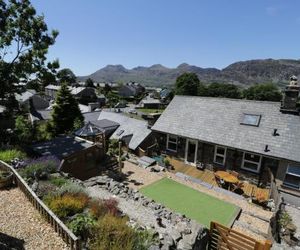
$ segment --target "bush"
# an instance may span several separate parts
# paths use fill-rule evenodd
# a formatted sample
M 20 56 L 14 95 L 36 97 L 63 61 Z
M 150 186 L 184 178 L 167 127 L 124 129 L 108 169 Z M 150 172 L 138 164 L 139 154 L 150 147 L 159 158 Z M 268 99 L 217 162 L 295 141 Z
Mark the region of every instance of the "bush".
M 48 206 L 58 217 L 63 219 L 69 216 L 75 215 L 77 213 L 81 213 L 87 205 L 88 203 L 88 199 L 87 195 L 83 194 L 77 195 L 69 194 L 65 194 L 62 196 L 54 196 L 52 195 L 45 197 L 44 201 Z
M 62 185 L 59 189 L 55 194 L 58 196 L 61 196 L 67 193 L 75 195 L 78 194 L 83 193 L 85 194 L 86 192 L 84 188 L 75 183 L 71 182 L 67 182 L 66 184 Z
M 111 198 L 106 200 L 105 201 L 104 199 L 103 204 L 105 208 L 108 212 L 110 214 L 114 216 L 116 216 L 117 215 L 119 211 L 118 206 L 118 201 L 115 199 Z
M 153 245 L 155 243 L 159 243 L 157 238 L 155 240 L 153 232 L 151 232 L 147 230 L 140 230 L 135 232 L 135 238 L 133 250 L 148 250 L 152 244 Z
M 136 237 L 135 230 L 126 225 L 128 219 L 124 218 L 116 217 L 110 214 L 106 214 L 102 219 L 101 218 L 95 226 L 93 232 L 93 237 L 91 240 L 90 249 L 93 250 L 121 250 L 119 249 L 126 250 L 130 250 L 134 249 L 134 245 Z
M 67 185 L 71 182 L 70 181 L 62 177 L 53 177 L 50 179 L 50 183 L 51 183 L 56 186 L 59 187 L 63 187 L 61 186 Z
M 26 155 L 25 153 L 19 150 L 13 149 L 9 150 L 0 151 L 0 160 L 6 162 L 6 163 L 10 163 L 13 159 L 17 158 L 21 159 L 25 159 Z
M 92 200 L 89 205 L 90 213 L 93 217 L 97 219 L 104 216 L 104 215 L 108 213 L 108 209 L 107 208 L 104 204 L 102 200 Z
M 96 222 L 96 220 L 90 216 L 89 215 L 79 214 L 73 219 L 72 219 L 68 226 L 76 236 L 80 236 L 84 239 L 86 239 L 91 235 L 91 231 L 94 226 L 95 226 Z
M 46 156 L 48 157 L 42 157 L 35 159 L 27 161 L 26 164 L 27 166 L 23 169 L 20 170 L 20 174 L 21 174 L 23 178 L 27 179 L 27 180 L 36 178 L 41 179 L 43 174 L 47 175 L 42 177 L 46 177 L 45 178 L 49 175 L 48 174 L 56 172 L 60 163 L 60 162 L 57 158 L 50 156 L 52 157 Z

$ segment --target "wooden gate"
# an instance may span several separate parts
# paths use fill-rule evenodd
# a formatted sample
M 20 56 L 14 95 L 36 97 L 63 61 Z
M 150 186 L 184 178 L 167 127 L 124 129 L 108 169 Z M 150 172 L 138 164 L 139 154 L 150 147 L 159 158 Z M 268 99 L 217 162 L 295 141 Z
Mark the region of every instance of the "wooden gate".
M 209 249 L 212 250 L 263 250 L 267 250 L 271 249 L 272 244 L 268 239 L 264 242 L 257 241 L 257 240 L 232 229 L 224 226 L 215 222 L 211 222 L 210 233 L 210 238 Z

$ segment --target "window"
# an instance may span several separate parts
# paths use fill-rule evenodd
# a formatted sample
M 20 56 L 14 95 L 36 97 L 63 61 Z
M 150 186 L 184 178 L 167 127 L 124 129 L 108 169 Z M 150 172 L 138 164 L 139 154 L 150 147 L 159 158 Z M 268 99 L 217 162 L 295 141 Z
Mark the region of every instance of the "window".
M 257 173 L 260 171 L 261 164 L 261 160 L 263 158 L 259 155 L 249 153 L 245 152 L 244 151 L 243 159 L 242 168 L 249 171 Z
M 167 137 L 167 150 L 173 151 L 176 152 L 177 150 L 177 143 L 178 139 L 177 136 L 171 135 L 168 134 Z
M 225 165 L 226 155 L 227 148 L 219 146 L 216 145 L 215 148 L 214 159 L 214 163 L 221 164 L 221 165 Z
M 287 171 L 286 170 L 286 175 L 284 180 L 283 185 L 288 187 L 293 188 L 300 189 L 300 166 L 290 165 L 289 164 Z
M 256 126 L 258 127 L 260 122 L 261 116 L 261 115 L 248 114 L 244 114 L 242 120 L 241 124 L 246 125 L 252 126 Z

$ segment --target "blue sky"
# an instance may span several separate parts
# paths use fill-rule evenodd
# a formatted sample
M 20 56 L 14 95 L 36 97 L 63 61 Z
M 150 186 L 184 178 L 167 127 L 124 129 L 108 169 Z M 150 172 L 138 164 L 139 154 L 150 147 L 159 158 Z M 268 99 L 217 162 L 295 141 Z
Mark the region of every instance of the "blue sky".
M 222 68 L 236 61 L 252 59 L 271 58 L 285 58 L 300 59 L 300 0 L 207 0 L 75 0 L 31 0 L 38 13 L 43 13 L 49 28 L 59 30 L 60 33 L 55 45 L 49 50 L 49 59 L 59 58 L 61 67 L 70 67 L 76 75 L 87 75 L 108 64 L 121 64 L 128 68 L 139 66 L 148 66 L 159 63 L 169 67 L 175 67 L 184 62 L 203 67 L 213 67 Z

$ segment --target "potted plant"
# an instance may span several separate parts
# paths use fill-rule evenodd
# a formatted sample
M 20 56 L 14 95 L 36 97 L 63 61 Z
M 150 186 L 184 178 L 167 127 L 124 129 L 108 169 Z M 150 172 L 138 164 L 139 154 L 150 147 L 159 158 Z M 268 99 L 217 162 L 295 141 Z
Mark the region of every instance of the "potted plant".
M 13 177 L 13 174 L 11 172 L 3 170 L 0 169 L 0 188 L 3 188 L 8 186 L 11 185 Z

